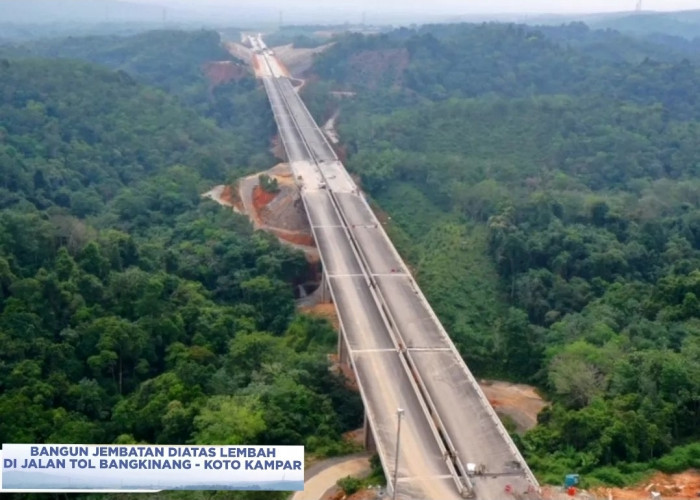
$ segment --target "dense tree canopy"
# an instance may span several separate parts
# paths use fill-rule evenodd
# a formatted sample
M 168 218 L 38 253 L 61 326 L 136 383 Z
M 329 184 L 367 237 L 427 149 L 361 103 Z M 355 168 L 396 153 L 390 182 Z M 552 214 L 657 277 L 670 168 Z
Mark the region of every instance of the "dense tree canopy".
M 248 171 L 253 151 L 231 128 L 222 128 L 179 104 L 176 98 L 141 84 L 126 73 L 79 62 L 13 59 L 0 62 L 0 405 L 0 442 L 243 443 L 305 444 L 311 453 L 332 454 L 344 450 L 341 433 L 360 424 L 361 406 L 359 396 L 348 391 L 343 380 L 329 372 L 326 353 L 334 348 L 334 332 L 327 322 L 296 314 L 291 288 L 306 279 L 307 265 L 302 253 L 280 245 L 274 237 L 253 230 L 246 219 L 199 197 L 211 185 Z M 247 102 L 247 111 L 271 120 L 265 101 Z M 223 95 L 235 101 L 237 89 L 231 86 Z M 234 498 L 256 498 L 244 492 Z
M 316 62 L 315 70 L 327 80 L 306 89 L 313 110 L 320 118 L 340 104 L 340 133 L 350 166 L 382 208 L 392 216 L 391 235 L 414 267 L 419 281 L 472 368 L 479 374 L 534 381 L 554 402 L 540 415 L 540 425 L 518 440 L 531 464 L 545 480 L 559 482 L 567 471 L 589 473 L 588 479 L 620 484 L 649 467 L 671 470 L 698 465 L 700 405 L 698 274 L 700 268 L 699 67 L 650 38 L 641 42 L 613 32 L 592 31 L 582 25 L 537 30 L 519 25 L 439 25 L 399 30 L 379 36 L 347 35 Z M 321 93 L 338 87 L 357 91 L 356 99 L 332 102 Z

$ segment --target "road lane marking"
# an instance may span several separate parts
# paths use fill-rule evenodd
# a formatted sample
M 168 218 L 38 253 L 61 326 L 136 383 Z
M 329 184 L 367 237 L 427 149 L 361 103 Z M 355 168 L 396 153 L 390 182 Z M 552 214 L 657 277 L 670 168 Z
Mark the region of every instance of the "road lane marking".
M 409 351 L 426 352 L 432 352 L 437 351 L 442 352 L 451 351 L 451 348 L 447 347 L 407 347 L 408 352 Z
M 372 349 L 354 349 L 350 348 L 351 354 L 356 354 L 379 353 L 392 352 L 398 354 L 398 350 L 394 348 Z

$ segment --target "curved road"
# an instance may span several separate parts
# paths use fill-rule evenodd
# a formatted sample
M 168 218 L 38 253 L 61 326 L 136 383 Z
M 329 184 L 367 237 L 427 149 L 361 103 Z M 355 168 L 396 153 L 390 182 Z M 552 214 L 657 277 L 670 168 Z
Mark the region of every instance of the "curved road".
M 371 455 L 367 453 L 347 456 L 328 459 L 316 464 L 305 470 L 304 491 L 296 492 L 289 500 L 321 500 L 326 492 L 334 487 L 338 480 L 348 476 L 363 477 L 371 471 L 369 460 Z

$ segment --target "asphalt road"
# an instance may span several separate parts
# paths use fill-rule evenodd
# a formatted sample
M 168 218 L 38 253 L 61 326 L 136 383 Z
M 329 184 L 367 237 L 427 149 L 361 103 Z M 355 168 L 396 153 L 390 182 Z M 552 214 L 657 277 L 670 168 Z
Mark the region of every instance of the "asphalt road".
M 282 98 L 281 94 L 275 91 L 275 79 L 271 78 L 264 78 L 263 80 L 279 130 L 286 151 L 290 162 L 308 160 L 308 153 L 305 151 L 302 139 L 292 119 Z
M 399 352 L 371 290 L 343 223 L 336 212 L 327 189 L 305 187 L 301 192 L 323 262 L 345 337 L 350 348 L 350 355 L 365 404 L 387 475 L 392 478 L 394 471 L 398 407 L 406 410 L 406 416 L 402 423 L 401 444 L 399 453 L 398 496 L 404 499 L 460 499 L 435 428 L 419 395 L 408 369 Z M 287 102 L 280 96 L 278 82 L 270 80 L 266 85 L 284 143 L 293 169 L 298 162 L 309 161 L 312 157 L 305 148 L 286 108 Z
M 368 414 L 387 476 L 393 477 L 396 436 L 396 408 L 404 408 L 407 415 L 402 427 L 398 490 L 405 498 L 428 499 L 459 498 L 451 474 L 454 470 L 443 458 L 444 446 L 426 409 L 434 405 L 445 433 L 462 461 L 484 464 L 491 475 L 473 478 L 477 499 L 502 500 L 508 485 L 520 494 L 528 489 L 529 470 L 505 433 L 497 418 L 427 302 L 419 291 L 382 227 L 337 159 L 287 78 L 270 78 L 265 84 L 292 166 L 299 161 L 315 164 L 326 176 L 327 184 L 302 187 L 302 194 L 323 261 Z M 415 367 L 428 394 L 420 394 L 406 362 Z M 397 345 L 407 346 L 405 358 L 398 352 Z M 383 304 L 389 314 L 389 323 L 378 304 Z M 370 277 L 378 286 L 369 288 Z
M 319 128 L 294 89 L 289 79 L 285 78 L 278 79 L 280 91 L 288 101 L 290 111 L 294 116 L 299 128 L 305 139 L 314 157 L 317 161 L 328 162 L 338 160 L 333 150 L 328 144 Z

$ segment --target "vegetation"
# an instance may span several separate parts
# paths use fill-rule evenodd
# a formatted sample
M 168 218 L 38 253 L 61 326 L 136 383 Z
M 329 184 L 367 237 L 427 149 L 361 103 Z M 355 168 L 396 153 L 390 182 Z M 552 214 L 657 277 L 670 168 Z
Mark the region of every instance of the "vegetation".
M 173 95 L 183 104 L 233 132 L 237 138 L 234 150 L 247 158 L 250 165 L 258 169 L 268 166 L 273 160 L 268 152 L 268 137 L 274 133 L 274 122 L 268 108 L 265 94 L 243 63 L 235 60 L 222 47 L 219 34 L 215 31 L 203 30 L 190 32 L 171 30 L 156 30 L 129 36 L 89 36 L 35 41 L 21 45 L 0 47 L 0 57 L 11 59 L 25 59 L 31 57 L 78 60 L 95 63 L 115 70 L 125 78 L 130 78 L 140 83 L 156 87 Z M 232 79 L 214 85 L 206 76 L 203 70 L 204 66 L 213 61 L 228 61 L 232 66 Z M 237 30 L 227 30 L 227 35 L 234 38 Z
M 519 25 L 437 25 L 398 30 L 379 36 L 344 35 L 314 66 L 322 81 L 304 86 L 313 112 L 321 117 L 341 105 L 340 131 L 351 168 L 387 215 L 388 229 L 470 366 L 478 373 L 535 383 L 554 400 L 532 431 L 516 439 L 536 472 L 546 481 L 559 482 L 565 472 L 578 471 L 592 483 L 624 484 L 652 468 L 672 472 L 699 465 L 700 375 L 700 197 L 698 132 L 700 125 L 700 70 L 690 56 L 693 42 L 649 37 L 633 40 L 617 33 L 591 31 L 579 25 L 533 30 Z M 304 256 L 253 230 L 247 221 L 199 198 L 209 185 L 271 165 L 267 141 L 275 126 L 263 92 L 249 76 L 212 88 L 200 73 L 202 63 L 223 57 L 216 34 L 162 32 L 12 48 L 0 62 L 0 434 L 3 442 L 100 442 L 305 444 L 309 452 L 327 456 L 347 451 L 340 434 L 360 424 L 362 402 L 326 366 L 335 335 L 327 322 L 295 313 L 291 287 L 306 280 Z M 334 101 L 326 94 L 329 89 L 353 90 L 357 98 Z M 255 491 L 223 494 L 227 498 L 262 498 Z M 44 57 L 67 57 L 90 62 L 48 60 Z
M 96 442 L 305 444 L 309 453 L 325 455 L 346 451 L 340 433 L 360 425 L 361 398 L 345 388 L 344 381 L 329 372 L 326 353 L 333 349 L 335 335 L 328 322 L 295 313 L 291 286 L 306 280 L 307 266 L 303 255 L 280 245 L 272 236 L 253 231 L 247 220 L 200 198 L 199 192 L 226 177 L 245 173 L 254 159 L 246 139 L 180 105 L 177 98 L 136 82 L 129 74 L 79 62 L 11 59 L 0 62 L 0 345 L 0 442 Z M 255 99 L 241 108 L 272 122 L 268 105 Z M 256 492 L 231 492 L 225 498 L 263 498 Z M 234 120 L 252 119 L 239 111 Z M 234 86 L 226 99 L 237 99 Z
M 358 491 L 362 488 L 362 481 L 359 479 L 352 476 L 347 476 L 342 478 L 337 481 L 337 486 L 342 489 L 344 493 L 348 496 L 352 495 Z
M 278 182 L 276 178 L 272 178 L 266 174 L 259 174 L 259 183 L 262 190 L 269 193 L 276 193 L 280 191 L 279 187 Z
M 545 481 L 560 482 L 564 473 L 578 471 L 595 481 L 618 484 L 633 480 L 648 469 L 675 470 L 697 463 L 698 423 L 700 419 L 700 311 L 696 306 L 700 280 L 700 190 L 697 137 L 700 118 L 699 67 L 647 38 L 643 45 L 620 34 L 591 32 L 584 36 L 602 44 L 593 50 L 576 25 L 537 31 L 520 25 L 437 25 L 373 36 L 348 35 L 317 60 L 315 70 L 326 80 L 305 90 L 317 115 L 326 113 L 331 103 L 320 91 L 341 88 L 359 93 L 353 101 L 341 100 L 340 130 L 350 166 L 391 220 L 390 233 L 415 270 L 418 280 L 470 365 L 479 375 L 496 375 L 537 384 L 554 402 L 540 415 L 537 427 L 518 440 L 530 464 Z
M 176 94 L 187 95 L 189 99 L 200 99 L 206 95 L 202 86 L 205 82 L 200 65 L 208 61 L 229 60 L 230 56 L 221 45 L 217 32 L 205 30 L 186 32 L 178 30 L 159 30 L 146 32 L 130 36 L 97 36 L 75 37 L 54 40 L 30 42 L 24 45 L 30 52 L 45 58 L 78 59 L 102 65 L 134 75 L 142 82 Z
M 386 485 L 386 480 L 378 454 L 374 454 L 370 459 L 370 463 L 371 469 L 370 473 L 367 477 L 359 478 L 352 476 L 347 476 L 338 480 L 336 484 L 347 496 L 351 495 L 362 489 L 379 487 Z

